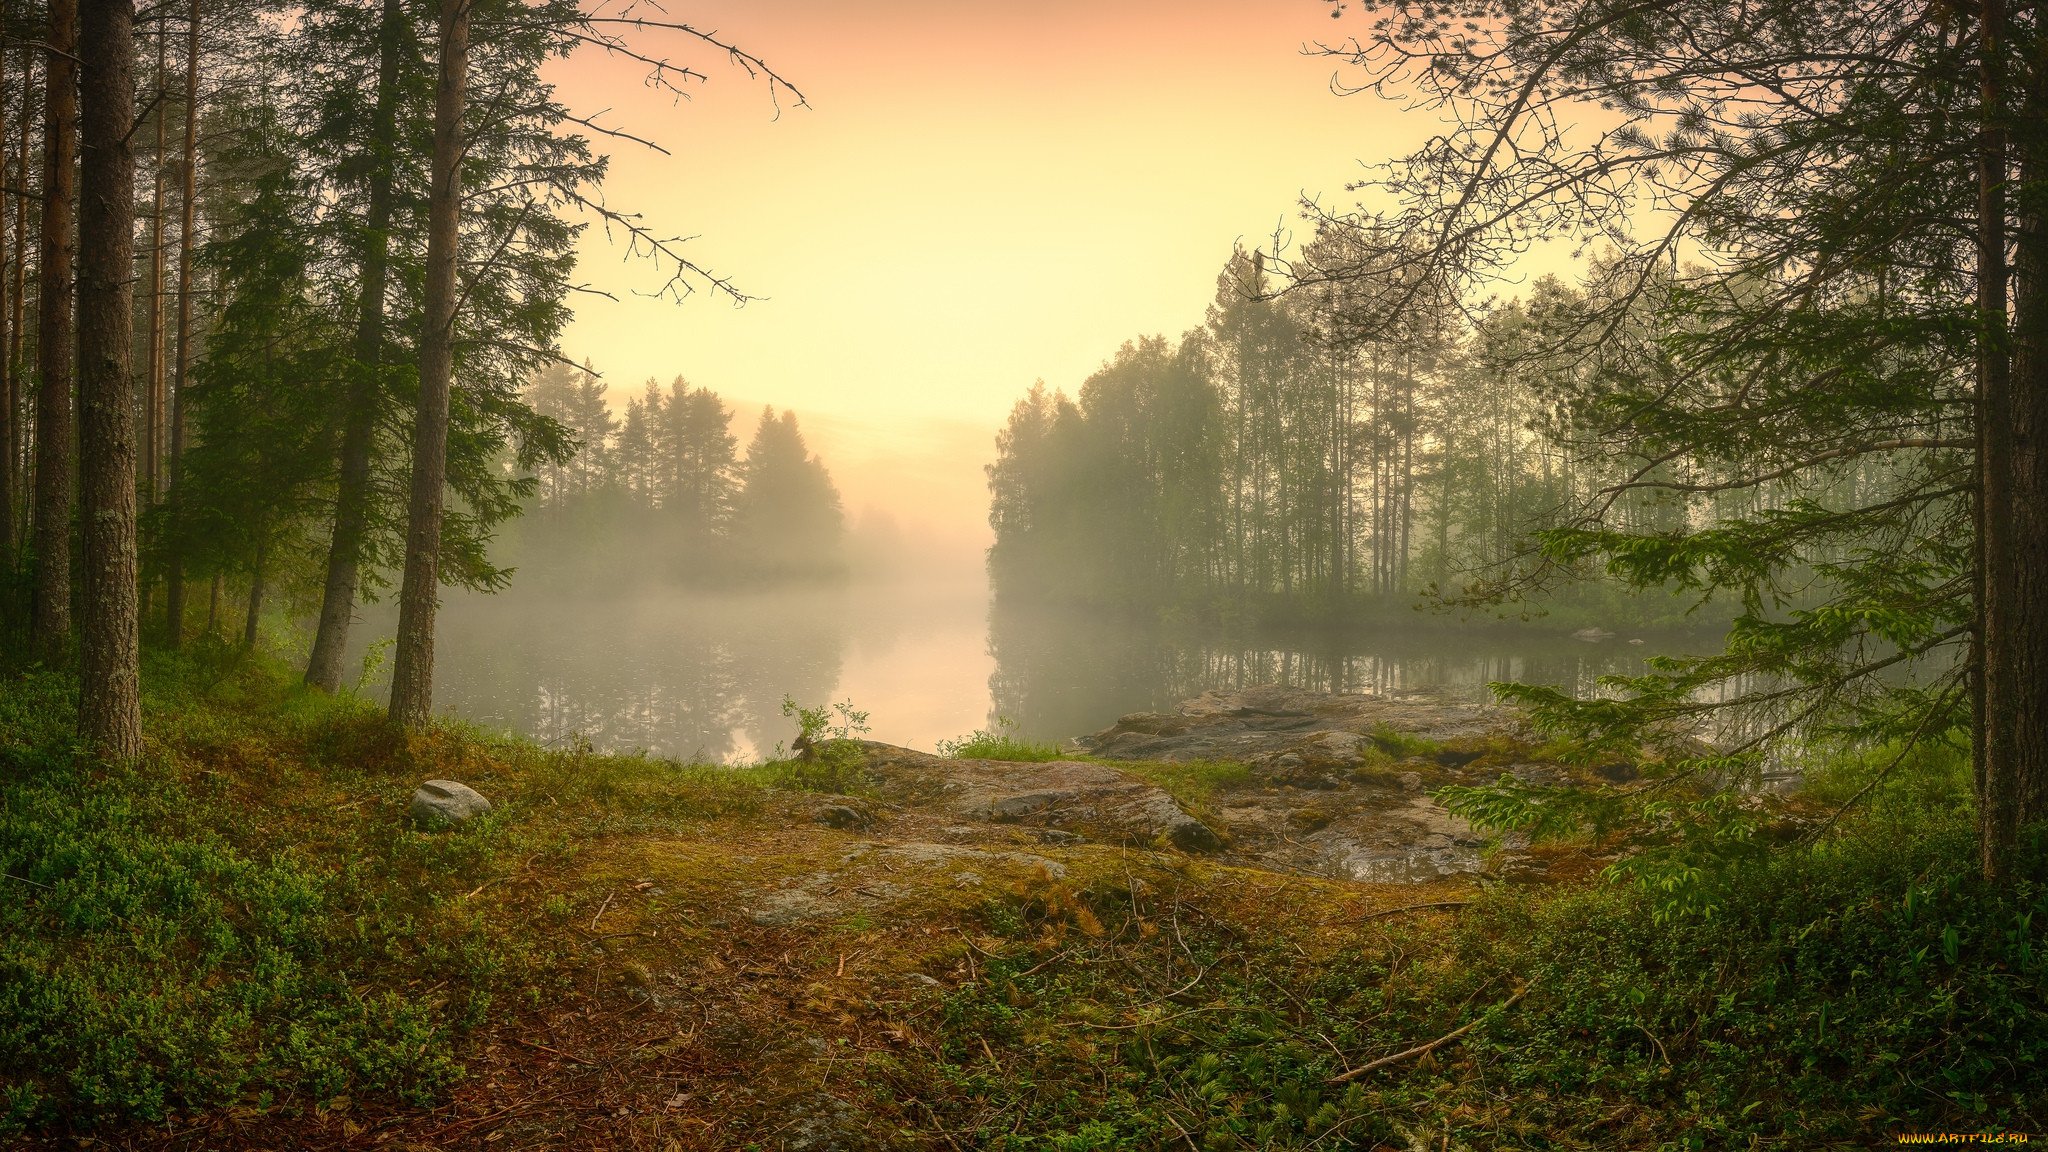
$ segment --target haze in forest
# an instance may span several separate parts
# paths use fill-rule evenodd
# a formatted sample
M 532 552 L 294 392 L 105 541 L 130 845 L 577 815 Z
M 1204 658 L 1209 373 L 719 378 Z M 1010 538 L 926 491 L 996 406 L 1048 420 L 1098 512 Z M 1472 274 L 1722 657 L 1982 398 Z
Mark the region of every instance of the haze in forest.
M 672 156 L 613 141 L 608 195 L 660 228 L 693 236 L 691 255 L 761 298 L 740 309 L 704 294 L 681 304 L 641 296 L 661 279 L 595 227 L 582 238 L 579 276 L 618 299 L 584 298 L 562 340 L 568 356 L 594 359 L 618 411 L 646 380 L 684 376 L 751 412 L 768 403 L 794 408 L 841 485 L 850 513 L 876 506 L 955 548 L 988 546 L 985 476 L 995 433 L 1015 399 L 1037 379 L 1072 392 L 1129 338 L 1178 334 L 1201 323 L 1218 271 L 1236 244 L 1270 244 L 1273 231 L 1305 238 L 1296 203 L 1302 195 L 1341 204 L 1362 163 L 1402 152 L 1425 136 L 1431 123 L 1382 101 L 1333 95 L 1334 63 L 1302 53 L 1304 45 L 1342 31 L 1322 1 L 977 5 L 911 0 L 849 6 L 812 0 L 720 1 L 692 10 L 691 21 L 761 51 L 810 101 L 804 109 L 717 71 L 683 103 L 644 88 L 640 73 L 587 50 L 550 73 L 577 107 L 610 110 L 600 121 L 661 142 Z

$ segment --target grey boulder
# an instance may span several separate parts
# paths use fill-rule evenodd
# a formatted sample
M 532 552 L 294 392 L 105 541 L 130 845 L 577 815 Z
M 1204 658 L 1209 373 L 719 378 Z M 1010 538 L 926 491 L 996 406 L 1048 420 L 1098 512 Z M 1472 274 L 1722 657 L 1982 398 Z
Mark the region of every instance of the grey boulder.
M 457 826 L 490 810 L 491 804 L 486 798 L 465 784 L 450 780 L 428 780 L 417 789 L 411 798 L 410 812 L 414 820 L 423 827 L 442 828 Z

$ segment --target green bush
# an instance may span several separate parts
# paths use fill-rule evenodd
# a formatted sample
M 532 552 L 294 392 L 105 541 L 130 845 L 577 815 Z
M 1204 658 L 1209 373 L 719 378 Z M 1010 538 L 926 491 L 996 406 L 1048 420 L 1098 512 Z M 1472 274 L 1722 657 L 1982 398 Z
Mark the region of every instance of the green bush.
M 905 1075 L 938 1078 L 962 1123 L 989 1112 L 1002 1119 L 976 1138 L 998 1148 L 1122 1147 L 1281 1148 L 1402 1146 L 1600 1148 L 1868 1147 L 1899 1130 L 2041 1130 L 2048 1085 L 2048 849 L 2036 843 L 2025 879 L 2001 893 L 1977 880 L 1969 821 L 1960 813 L 1907 836 L 1865 828 L 1816 846 L 1794 846 L 1711 880 L 1713 916 L 1669 915 L 1651 890 L 1627 884 L 1494 891 L 1469 908 L 1451 931 L 1392 920 L 1361 930 L 1357 947 L 1311 961 L 1278 943 L 1206 929 L 1197 917 L 1143 944 L 1129 893 L 1097 892 L 1103 944 L 1067 947 L 1079 962 L 1048 966 L 1027 949 L 1017 961 L 987 960 L 982 978 L 948 996 L 942 1068 Z M 1472 1021 L 1476 1026 L 1429 1059 L 1407 1059 L 1340 1086 L 1328 1081 L 1346 1067 L 1436 1038 Z M 989 931 L 1022 942 L 1046 932 L 1046 910 L 1026 902 L 990 910 Z M 1185 960 L 1170 980 L 1158 968 Z
M 373 817 L 334 803 L 341 793 L 399 798 L 413 773 L 393 735 L 364 705 L 308 692 L 260 658 L 204 648 L 194 655 L 152 654 L 145 666 L 148 752 L 133 765 L 107 766 L 77 753 L 70 738 L 74 693 L 62 677 L 37 671 L 0 682 L 0 1131 L 42 1124 L 147 1119 L 242 1101 L 310 1108 L 342 1094 L 383 1094 L 424 1105 L 461 1075 L 459 1038 L 480 1022 L 495 992 L 531 980 L 537 956 L 527 943 L 453 899 L 494 867 L 509 842 L 502 812 L 452 835 L 419 834 L 391 807 Z
M 796 757 L 784 758 L 778 745 L 776 758 L 767 765 L 769 782 L 781 787 L 833 794 L 850 794 L 865 790 L 868 783 L 865 771 L 865 756 L 859 740 L 868 732 L 868 713 L 854 709 L 850 700 L 828 706 L 804 707 L 785 695 L 782 705 L 782 715 L 796 720 L 800 731 L 795 744 Z
M 124 769 L 92 768 L 65 753 L 0 752 L 0 869 L 8 890 L 0 905 L 0 1079 L 7 1083 L 6 1124 L 36 1123 L 61 1113 L 76 1120 L 162 1114 L 234 1100 L 251 1085 L 317 1102 L 348 1091 L 382 1091 L 425 1102 L 460 1074 L 450 1044 L 468 1017 L 388 993 L 366 998 L 351 982 L 397 961 L 418 976 L 452 973 L 476 980 L 495 964 L 494 950 L 475 926 L 418 919 L 396 906 L 385 878 L 369 868 L 335 870 L 286 850 L 263 858 L 241 851 L 211 826 L 235 815 L 190 790 L 157 762 Z

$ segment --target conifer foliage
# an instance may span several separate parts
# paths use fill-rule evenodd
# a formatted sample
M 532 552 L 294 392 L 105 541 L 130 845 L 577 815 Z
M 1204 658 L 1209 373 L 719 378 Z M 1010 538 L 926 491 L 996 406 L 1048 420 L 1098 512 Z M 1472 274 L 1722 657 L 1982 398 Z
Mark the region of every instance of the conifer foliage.
M 578 446 L 572 458 L 534 461 L 535 498 L 508 545 L 509 553 L 530 579 L 572 578 L 619 587 L 641 582 L 710 585 L 760 579 L 814 579 L 841 575 L 845 568 L 845 525 L 840 495 L 823 460 L 810 450 L 793 411 L 764 409 L 742 454 L 734 428 L 735 414 L 716 393 L 677 377 L 666 391 L 650 379 L 617 417 L 606 404 L 606 389 L 589 364 L 580 371 L 559 364 L 539 372 L 525 395 L 536 412 L 562 426 Z
M 1977 4 L 1516 2 L 1450 5 L 1394 2 L 1332 5 L 1358 32 L 1328 47 L 1366 90 L 1424 106 L 1453 127 L 1372 181 L 1395 211 L 1321 217 L 1323 235 L 1345 237 L 1344 259 L 1301 261 L 1292 271 L 1303 290 L 1436 280 L 1469 297 L 1506 272 L 1536 239 L 1570 239 L 1608 253 L 1586 294 L 1531 352 L 1571 365 L 1551 393 L 1582 456 L 1611 460 L 1621 473 L 1564 511 L 1528 581 L 1591 564 L 1635 585 L 1681 584 L 1740 606 L 1722 654 L 1661 664 L 1597 701 L 1513 688 L 1546 722 L 1592 746 L 1665 745 L 1665 783 L 1636 792 L 1680 876 L 1688 846 L 1728 840 L 1726 793 L 1682 786 L 1743 782 L 1789 737 L 1893 741 L 1967 744 L 1976 756 L 1984 872 L 2004 877 L 2023 828 L 2048 816 L 2048 489 L 2048 361 L 2038 356 L 2048 247 L 2039 216 L 2048 179 L 2048 32 L 2037 9 Z M 1501 822 L 1545 823 L 1566 800 L 1506 788 L 1471 800 Z M 1415 300 L 1408 291 L 1361 293 L 1355 329 L 1398 315 Z M 1660 523 L 1628 523 L 1621 510 L 1647 496 L 1672 510 Z M 1710 756 L 1685 743 L 1704 729 L 1723 738 Z
M 356 608 L 410 559 L 397 718 L 418 724 L 431 702 L 432 609 L 443 583 L 496 589 L 509 574 L 488 548 L 492 535 L 534 496 L 538 472 L 568 465 L 575 440 L 522 395 L 534 372 L 559 360 L 580 231 L 598 220 L 654 271 L 654 292 L 679 300 L 699 290 L 746 299 L 729 280 L 698 267 L 677 238 L 606 202 L 600 191 L 607 161 L 591 140 L 644 142 L 563 104 L 542 69 L 579 49 L 646 69 L 650 85 L 673 94 L 707 78 L 684 57 L 698 53 L 768 87 L 778 108 L 803 99 L 757 56 L 660 13 L 552 0 L 537 4 L 474 0 L 194 0 L 137 10 L 129 0 L 49 1 L 8 6 L 0 81 L 0 286 L 0 625 L 49 665 L 75 664 L 83 679 L 79 725 L 86 744 L 117 760 L 141 751 L 137 664 L 145 630 L 176 647 L 192 628 L 187 583 L 211 582 L 205 626 L 223 629 L 222 592 L 242 597 L 244 640 L 253 644 L 267 595 L 319 609 L 308 682 L 334 690 Z M 706 517 L 729 514 L 707 489 Z

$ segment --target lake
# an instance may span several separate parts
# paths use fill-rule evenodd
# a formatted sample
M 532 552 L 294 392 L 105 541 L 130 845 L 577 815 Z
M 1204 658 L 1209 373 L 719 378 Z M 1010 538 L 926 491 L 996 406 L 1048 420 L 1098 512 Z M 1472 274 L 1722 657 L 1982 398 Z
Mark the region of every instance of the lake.
M 1589 691 L 1601 673 L 1638 672 L 1657 643 L 1630 645 L 1626 635 L 1594 644 L 1534 628 L 1461 626 L 1424 617 L 1397 627 L 1272 631 L 1248 635 L 1148 626 L 1069 612 L 992 605 L 985 584 L 962 581 L 948 584 L 901 583 L 769 592 L 700 591 L 576 597 L 513 590 L 495 597 L 449 592 L 437 637 L 435 710 L 560 746 L 582 738 L 600 750 L 643 750 L 663 756 L 724 762 L 759 759 L 795 734 L 779 707 L 786 696 L 808 705 L 845 701 L 868 713 L 871 738 L 923 749 L 1007 717 L 1025 737 L 1053 742 L 1099 730 L 1127 712 L 1164 709 L 1205 690 L 1271 682 L 1335 691 L 1431 689 L 1482 698 L 1489 680 L 1517 679 Z M 356 630 L 358 660 L 368 643 L 391 632 L 389 612 L 374 612 Z M 386 670 L 372 672 L 365 686 L 378 691 Z

